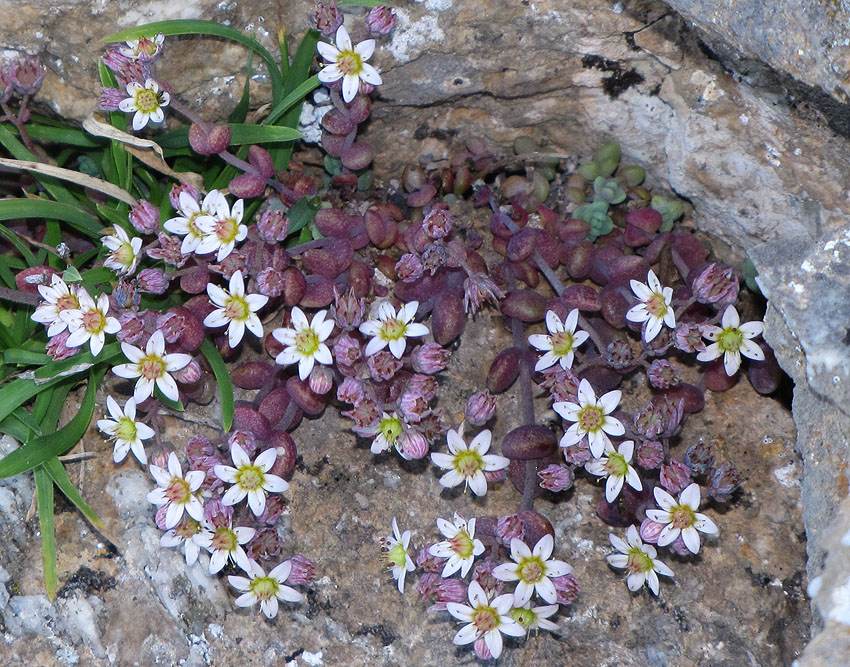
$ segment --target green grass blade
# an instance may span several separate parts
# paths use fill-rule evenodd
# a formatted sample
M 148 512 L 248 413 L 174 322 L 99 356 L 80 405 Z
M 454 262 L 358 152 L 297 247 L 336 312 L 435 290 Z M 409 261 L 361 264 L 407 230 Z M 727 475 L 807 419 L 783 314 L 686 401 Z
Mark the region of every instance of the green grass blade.
M 21 254 L 28 266 L 35 266 L 39 265 L 34 255 L 27 244 L 21 240 L 19 236 L 11 231 L 4 225 L 0 225 L 0 232 Z
M 54 519 L 54 496 L 53 481 L 43 467 L 39 467 L 34 470 L 38 514 L 41 534 L 45 586 L 48 597 L 52 600 L 55 596 L 57 588 L 57 566 Z
M 80 511 L 89 521 L 93 525 L 99 529 L 103 529 L 104 525 L 94 511 L 84 500 L 75 486 L 70 480 L 64 467 L 57 457 L 53 457 L 44 463 L 43 467 L 60 490 Z
M 67 377 L 72 373 L 87 370 L 94 363 L 102 363 L 107 364 L 112 363 L 123 355 L 119 342 L 106 344 L 97 357 L 93 356 L 88 348 L 70 358 L 55 362 L 47 366 L 35 370 L 33 374 L 38 383 L 57 377 Z M 0 388 L 0 416 L 2 416 L 3 394 Z
M 314 220 L 315 215 L 319 208 L 319 204 L 311 202 L 308 197 L 302 197 L 289 211 L 287 215 L 289 219 L 290 223 L 288 230 L 288 235 L 291 235 L 308 226 Z
M 242 94 L 239 101 L 234 109 L 228 117 L 228 122 L 235 123 L 244 123 L 250 104 L 250 82 L 252 73 L 254 52 L 251 48 L 249 51 L 249 58 L 246 73 L 246 79 Z
M 23 143 L 0 123 L 0 144 L 9 151 L 15 159 L 24 160 L 38 161 L 36 157 L 25 147 Z M 33 174 L 36 179 L 55 200 L 68 204 L 73 204 L 76 200 L 69 190 L 57 179 L 53 177 L 37 174 Z
M 276 62 L 268 50 L 252 38 L 233 28 L 211 21 L 187 19 L 178 19 L 150 23 L 114 33 L 102 39 L 103 42 L 121 42 L 142 37 L 148 37 L 158 33 L 170 36 L 198 34 L 226 38 L 240 43 L 257 53 L 264 61 L 268 70 L 272 88 L 272 95 L 274 102 L 280 98 L 283 88 L 283 81 Z
M 31 351 L 19 348 L 12 349 L 7 349 L 3 351 L 3 363 L 15 365 L 43 365 L 54 361 L 48 354 Z
M 210 339 L 206 338 L 200 348 L 200 351 L 204 354 L 216 378 L 219 388 L 222 410 L 222 424 L 225 432 L 230 430 L 233 422 L 234 410 L 234 405 L 233 388 L 228 370 L 218 350 Z
M 9 198 L 0 200 L 0 221 L 27 218 L 46 218 L 62 220 L 77 230 L 95 239 L 100 240 L 102 226 L 98 219 L 93 215 L 73 205 L 61 202 L 38 199 Z
M 0 478 L 6 478 L 35 468 L 55 456 L 63 454 L 77 443 L 88 428 L 92 418 L 97 387 L 105 372 L 105 368 L 90 372 L 88 385 L 78 413 L 63 427 L 56 432 L 33 438 L 23 446 L 11 452 L 0 461 Z
M 67 146 L 73 146 L 81 148 L 95 148 L 104 146 L 104 141 L 96 139 L 79 129 L 68 127 L 62 127 L 48 126 L 30 123 L 26 128 L 28 133 L 31 138 L 39 141 L 55 143 Z M 14 127 L 10 124 L 4 123 L 1 127 L 11 132 Z
M 267 125 L 273 125 L 286 112 L 296 104 L 302 101 L 304 97 L 318 87 L 321 83 L 315 75 L 302 83 L 285 97 L 269 114 L 263 123 Z

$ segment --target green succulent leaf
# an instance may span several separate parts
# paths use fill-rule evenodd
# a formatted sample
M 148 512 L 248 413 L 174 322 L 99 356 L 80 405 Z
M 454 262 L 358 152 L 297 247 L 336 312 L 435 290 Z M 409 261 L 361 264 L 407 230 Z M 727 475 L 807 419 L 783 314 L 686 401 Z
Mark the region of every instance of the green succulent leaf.
M 611 204 L 617 204 L 623 202 L 626 198 L 626 193 L 619 186 L 617 179 L 610 179 L 603 176 L 599 176 L 593 181 L 594 193 L 594 199 L 597 201 L 601 200 Z
M 651 207 L 662 215 L 662 224 L 659 231 L 665 232 L 672 230 L 674 222 L 683 215 L 684 210 L 681 201 L 671 199 L 657 195 L 652 197 Z
M 590 240 L 594 240 L 599 237 L 611 232 L 614 226 L 612 219 L 607 215 L 608 207 L 608 201 L 601 200 L 579 206 L 573 213 L 573 217 L 584 220 L 589 223 L 591 227 Z

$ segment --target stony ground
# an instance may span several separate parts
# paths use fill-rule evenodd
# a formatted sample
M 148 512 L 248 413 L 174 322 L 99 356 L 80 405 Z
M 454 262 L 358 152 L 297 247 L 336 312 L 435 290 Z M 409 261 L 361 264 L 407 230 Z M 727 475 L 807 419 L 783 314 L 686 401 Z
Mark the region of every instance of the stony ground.
M 438 540 L 434 520 L 458 510 L 468 515 L 514 512 L 520 497 L 508 482 L 494 486 L 483 500 L 441 489 L 436 470 L 425 463 L 376 458 L 347 429 L 333 407 L 319 419 L 304 421 L 295 434 L 301 458 L 287 496 L 291 508 L 279 525 L 288 551 L 302 553 L 316 561 L 321 576 L 303 605 L 287 605 L 273 622 L 264 620 L 256 609 L 236 610 L 223 580 L 208 577 L 199 564 L 187 571 L 181 554 L 159 547 L 152 507 L 144 500 L 151 483 L 148 474 L 131 461 L 116 467 L 111 461 L 111 446 L 91 431 L 82 444 L 97 457 L 72 469 L 86 497 L 106 523 L 115 551 L 73 509 L 60 504 L 56 521 L 61 591 L 52 605 L 42 593 L 37 519 L 28 515 L 33 485 L 26 475 L 0 485 L 2 543 L 0 601 L 7 652 L 2 664 L 153 665 L 401 665 L 475 663 L 470 651 L 451 645 L 455 624 L 445 615 L 429 616 L 412 583 L 401 597 L 379 560 L 379 537 L 389 534 L 392 517 L 411 530 L 416 547 Z M 745 379 L 727 393 L 709 395 L 705 410 L 687 421 L 683 442 L 692 442 L 701 436 L 713 439 L 722 457 L 737 464 L 746 480 L 739 500 L 725 511 L 707 510 L 720 527 L 720 538 L 709 542 L 694 561 L 665 557 L 676 573 L 674 582 L 662 582 L 660 597 L 629 593 L 620 576 L 605 565 L 609 528 L 595 517 L 594 507 L 601 490 L 583 477 L 563 498 L 540 498 L 536 506 L 556 527 L 556 556 L 572 564 L 583 591 L 575 604 L 561 614 L 559 635 L 543 634 L 505 652 L 504 665 L 789 665 L 806 642 L 810 616 L 804 593 L 805 541 L 799 509 L 799 463 L 792 449 L 796 432 L 785 404 L 755 395 Z M 490 355 L 505 335 L 497 319 L 483 313 L 468 328 L 445 375 L 442 405 L 452 414 L 459 412 L 467 395 L 483 384 L 488 360 L 478 356 L 483 349 Z M 167 438 L 179 449 L 192 434 L 214 432 L 216 403 L 168 419 Z M 519 410 L 514 393 L 502 395 L 494 442 L 515 425 Z M 639 386 L 624 384 L 624 404 L 628 408 Z

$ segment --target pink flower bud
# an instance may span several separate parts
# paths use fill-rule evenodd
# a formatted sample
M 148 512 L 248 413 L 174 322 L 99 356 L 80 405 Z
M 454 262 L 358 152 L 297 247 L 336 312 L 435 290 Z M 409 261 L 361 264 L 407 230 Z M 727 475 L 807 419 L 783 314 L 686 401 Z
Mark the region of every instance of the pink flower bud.
M 692 282 L 692 288 L 694 296 L 700 303 L 717 304 L 718 307 L 734 303 L 737 299 L 739 288 L 739 280 L 732 267 L 714 263 L 710 263 L 699 272 Z
M 573 485 L 575 477 L 574 473 L 572 469 L 561 465 L 551 464 L 542 470 L 538 471 L 538 475 L 541 479 L 540 486 L 545 489 L 554 492 L 559 492 L 568 489 Z
M 450 351 L 442 346 L 435 343 L 426 343 L 417 347 L 414 351 L 412 357 L 412 363 L 413 367 L 416 372 L 428 375 L 432 375 L 446 369 L 450 355 Z
M 352 366 L 362 358 L 362 352 L 360 344 L 356 339 L 350 336 L 343 334 L 338 338 L 333 347 L 334 359 L 340 364 Z
M 356 404 L 365 398 L 365 394 L 363 382 L 352 377 L 346 377 L 339 386 L 337 392 L 337 397 L 340 401 L 352 404 Z
M 211 499 L 204 504 L 204 518 L 215 527 L 226 527 L 231 524 L 233 515 L 233 507 L 224 505 L 221 503 L 220 499 Z
M 279 518 L 287 511 L 287 506 L 283 496 L 277 495 L 269 495 L 266 500 L 266 505 L 264 511 L 258 519 L 259 522 L 274 526 L 278 523 Z
M 682 323 L 675 330 L 673 338 L 673 342 L 676 348 L 682 351 L 689 353 L 700 352 L 706 349 L 702 336 L 703 327 L 699 324 L 693 323 Z
M 660 533 L 664 529 L 665 524 L 655 522 L 649 519 L 644 519 L 639 530 L 641 538 L 644 542 L 651 544 L 657 544 Z
M 466 404 L 465 415 L 467 421 L 476 426 L 482 426 L 495 415 L 497 408 L 497 403 L 496 398 L 486 389 L 470 396 Z
M 46 346 L 46 351 L 54 360 L 59 361 L 76 355 L 83 347 L 68 347 L 66 343 L 70 333 L 67 329 L 49 339 Z
M 285 280 L 283 272 L 273 267 L 266 267 L 257 275 L 256 284 L 257 293 L 273 298 L 279 296 L 283 293 L 285 286 Z
M 493 571 L 499 563 L 492 560 L 488 559 L 477 561 L 473 568 L 473 573 L 472 580 L 478 582 L 489 599 L 500 595 L 503 589 L 503 582 L 493 576 Z
M 257 560 L 261 559 L 268 560 L 274 559 L 279 556 L 282 550 L 282 541 L 275 528 L 271 526 L 268 526 L 258 529 L 254 536 L 246 546 L 245 549 L 249 559 Z M 288 583 L 292 583 L 291 576 Z
M 239 445 L 248 456 L 250 458 L 254 458 L 258 451 L 258 446 L 256 438 L 252 432 L 241 430 L 235 430 L 228 436 L 228 447 L 231 452 L 234 445 Z
M 170 282 L 168 277 L 162 270 L 154 268 L 147 268 L 139 272 L 136 279 L 136 285 L 139 292 L 158 295 L 164 294 L 167 290 Z
M 518 514 L 504 515 L 498 519 L 495 533 L 500 542 L 506 546 L 510 546 L 512 539 L 523 539 L 525 534 L 523 522 Z
M 189 255 L 183 255 L 181 251 L 181 242 L 179 237 L 169 235 L 163 232 L 157 232 L 159 247 L 149 248 L 145 252 L 151 259 L 158 259 L 177 267 L 183 266 L 188 259 Z
M 267 209 L 261 216 L 257 224 L 257 229 L 262 239 L 267 243 L 274 243 L 284 241 L 288 232 L 289 220 L 281 209 Z
M 705 475 L 709 473 L 714 465 L 715 459 L 712 445 L 701 440 L 687 449 L 685 456 L 685 462 L 695 475 Z
M 334 302 L 331 308 L 331 315 L 339 326 L 345 331 L 349 331 L 358 327 L 362 323 L 365 312 L 365 302 L 355 296 L 353 289 L 349 289 L 342 297 L 334 287 Z
M 325 366 L 314 366 L 309 376 L 308 380 L 310 389 L 315 393 L 321 395 L 326 394 L 332 389 L 333 383 L 333 373 L 331 369 Z
M 636 454 L 636 461 L 639 466 L 645 469 L 654 469 L 659 467 L 663 461 L 664 455 L 663 446 L 661 442 L 652 440 L 645 440 L 637 447 Z
M 542 379 L 538 384 L 541 388 L 549 392 L 554 402 L 567 401 L 577 403 L 577 393 L 579 381 L 571 370 L 562 368 L 557 364 L 554 366 L 543 370 L 540 374 Z
M 429 403 L 436 396 L 439 386 L 436 378 L 427 375 L 419 374 L 415 374 L 408 379 L 405 389 L 408 392 L 419 394 Z
M 314 563 L 300 554 L 295 554 L 289 560 L 291 567 L 290 575 L 287 582 L 296 585 L 311 585 L 317 578 L 316 567 Z
M 121 328 L 115 337 L 120 341 L 132 344 L 136 344 L 145 334 L 145 322 L 143 317 L 138 313 L 131 311 L 126 311 L 117 317 Z
M 200 196 L 198 190 L 188 183 L 182 181 L 173 185 L 169 195 L 169 200 L 173 208 L 176 210 L 180 209 L 179 199 L 181 193 L 186 193 L 192 197 L 197 203 Z
M 669 465 L 665 464 L 661 466 L 660 477 L 661 484 L 671 493 L 678 494 L 691 483 L 691 471 L 689 467 L 673 458 Z
M 213 455 L 214 449 L 208 438 L 201 436 L 196 436 L 189 439 L 186 446 L 186 452 L 190 467 L 195 468 L 195 461 L 205 457 Z
M 414 282 L 421 278 L 424 270 L 422 262 L 417 255 L 410 253 L 405 253 L 395 265 L 395 269 L 397 277 L 404 282 Z
M 401 457 L 407 460 L 416 459 L 420 459 L 426 456 L 429 451 L 429 444 L 426 438 L 420 433 L 416 431 L 407 431 L 399 437 L 398 447 Z
M 366 19 L 366 23 L 372 33 L 384 35 L 388 34 L 393 28 L 396 22 L 395 9 L 384 6 L 376 6 L 371 9 Z
M 388 350 L 383 350 L 367 358 L 367 364 L 371 377 L 376 381 L 384 381 L 389 380 L 402 368 L 403 363 L 400 359 L 396 359 Z
M 317 30 L 324 36 L 329 38 L 334 36 L 338 28 L 343 24 L 344 18 L 343 14 L 337 7 L 335 2 L 332 1 L 327 3 L 319 2 L 316 5 L 316 10 L 312 17 Z
M 152 234 L 157 232 L 160 227 L 160 217 L 159 210 L 146 200 L 140 199 L 136 204 L 132 206 L 128 215 L 130 222 L 137 231 L 143 234 Z
M 493 656 L 483 636 L 475 640 L 473 647 L 476 657 L 483 661 L 487 661 L 493 658 Z
M 40 59 L 36 56 L 31 56 L 27 55 L 24 59 L 19 58 L 11 63 L 10 70 L 11 77 L 15 90 L 19 96 L 33 96 L 39 91 L 46 73 L 46 68 L 41 64 Z
M 484 302 L 489 302 L 494 305 L 498 305 L 500 299 L 504 298 L 505 295 L 491 279 L 488 275 L 482 272 L 477 272 L 468 276 L 463 285 L 464 293 L 463 301 L 465 313 L 466 312 L 474 315 L 481 307 Z
M 415 559 L 415 563 L 417 567 L 422 569 L 426 573 L 437 573 L 441 572 L 445 564 L 445 560 L 432 555 L 430 552 L 430 546 L 420 549 Z M 427 584 L 422 588 L 427 588 L 427 595 L 431 595 L 434 587 L 438 579 L 431 578 L 430 581 L 433 585 L 429 586 Z M 425 596 L 426 594 L 421 588 L 419 593 Z
M 579 442 L 580 443 L 563 448 L 564 452 L 565 461 L 573 465 L 580 466 L 586 464 L 592 457 L 586 437 Z
M 647 370 L 647 376 L 652 386 L 658 389 L 665 389 L 679 384 L 680 380 L 675 367 L 669 362 L 663 359 L 657 359 L 652 362 Z
M 727 502 L 740 485 L 741 477 L 735 467 L 727 462 L 725 462 L 712 472 L 707 489 L 710 496 L 717 502 Z
M 196 359 L 192 359 L 186 366 L 181 369 L 172 372 L 172 375 L 176 382 L 189 385 L 196 383 L 202 378 L 202 370 L 200 364 Z
M 398 406 L 406 422 L 413 423 L 419 423 L 423 416 L 429 411 L 428 402 L 420 393 L 412 391 L 405 391 L 398 400 Z
M 126 92 L 120 90 L 116 88 L 108 87 L 103 87 L 98 103 L 98 108 L 105 111 L 118 111 L 120 102 L 127 97 Z
M 552 577 L 551 580 L 557 592 L 557 603 L 564 605 L 573 603 L 580 592 L 580 588 L 576 579 L 571 573 L 560 577 Z

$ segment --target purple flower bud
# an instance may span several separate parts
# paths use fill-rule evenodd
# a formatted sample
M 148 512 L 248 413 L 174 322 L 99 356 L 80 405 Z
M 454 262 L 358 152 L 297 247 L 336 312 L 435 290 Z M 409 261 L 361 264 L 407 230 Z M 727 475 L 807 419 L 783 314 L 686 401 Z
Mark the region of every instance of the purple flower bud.
M 288 232 L 289 220 L 281 209 L 267 209 L 261 216 L 257 224 L 257 229 L 262 239 L 267 243 L 274 243 L 284 241 Z
M 334 36 L 338 28 L 343 24 L 344 18 L 343 14 L 337 7 L 335 2 L 332 1 L 327 3 L 319 2 L 316 5 L 316 10 L 313 16 L 313 20 L 318 31 L 324 36 L 329 38 Z
M 617 338 L 607 345 L 605 356 L 606 363 L 612 368 L 619 371 L 623 371 L 627 370 L 633 366 L 635 362 L 635 355 L 630 343 L 625 339 L 621 338 Z
M 98 108 L 104 111 L 118 111 L 120 102 L 127 97 L 127 93 L 116 88 L 108 87 L 103 87 L 98 103 Z
M 642 540 L 647 543 L 652 544 L 657 544 L 660 534 L 664 528 L 665 524 L 655 522 L 647 518 L 641 524 L 639 532 Z
M 31 56 L 27 55 L 23 60 L 19 59 L 11 63 L 10 72 L 11 77 L 16 93 L 21 96 L 33 96 L 39 91 L 46 73 L 46 68 L 41 64 L 40 59 L 36 56 Z
M 412 391 L 405 391 L 398 400 L 398 406 L 405 420 L 410 423 L 419 423 L 423 416 L 429 411 L 428 402 L 420 393 Z
M 647 376 L 652 386 L 658 389 L 665 389 L 679 384 L 680 380 L 675 367 L 669 362 L 663 359 L 657 359 L 652 362 L 647 370 Z
M 472 424 L 478 426 L 482 426 L 495 415 L 497 408 L 497 399 L 486 389 L 470 396 L 466 404 L 465 411 L 465 418 Z
M 702 336 L 703 328 L 700 324 L 692 323 L 684 323 L 677 326 L 673 335 L 673 343 L 676 348 L 687 353 L 691 353 L 704 351 L 706 346 Z
M 274 527 L 278 522 L 279 518 L 287 511 L 287 506 L 285 501 L 281 495 L 269 495 L 266 500 L 266 505 L 264 511 L 257 520 Z
M 558 464 L 551 464 L 542 470 L 538 471 L 538 476 L 541 478 L 540 487 L 553 492 L 559 492 L 571 488 L 574 482 L 575 475 L 572 469 Z
M 223 482 L 216 476 L 214 470 L 215 466 L 225 464 L 222 458 L 215 454 L 197 459 L 193 465 L 193 469 L 199 470 L 205 473 L 205 479 L 202 484 L 201 488 L 205 490 L 213 491 L 223 486 Z
M 196 436 L 189 439 L 186 446 L 186 452 L 190 468 L 195 468 L 195 461 L 205 457 L 213 455 L 214 449 L 209 439 L 203 436 Z
M 482 272 L 477 272 L 468 276 L 463 285 L 464 293 L 464 311 L 474 315 L 481 307 L 483 303 L 488 302 L 496 306 L 499 304 L 499 300 L 506 296 L 491 279 L 488 275 Z
M 495 531 L 495 535 L 500 542 L 506 546 L 510 546 L 511 540 L 515 538 L 522 540 L 525 534 L 524 525 L 519 514 L 504 515 L 498 519 Z
M 59 361 L 76 355 L 83 347 L 68 347 L 66 343 L 70 333 L 67 329 L 49 339 L 46 346 L 47 353 L 55 360 Z
M 282 547 L 281 540 L 275 528 L 271 526 L 266 526 L 258 530 L 245 548 L 249 559 L 257 560 L 262 559 L 268 560 L 276 558 L 281 553 Z M 292 583 L 291 575 L 287 583 Z
M 492 560 L 488 559 L 481 561 L 477 561 L 473 569 L 473 575 L 472 580 L 477 581 L 482 588 L 489 599 L 501 594 L 503 587 L 503 582 L 493 576 L 493 571 L 499 563 Z
M 308 381 L 310 389 L 315 393 L 320 395 L 328 393 L 331 389 L 333 385 L 333 373 L 331 369 L 325 366 L 314 366 L 309 376 Z
M 645 440 L 637 447 L 636 454 L 636 461 L 639 466 L 647 470 L 658 468 L 662 463 L 664 456 L 663 446 L 661 442 L 653 440 Z
M 441 239 L 446 237 L 451 232 L 453 224 L 453 218 L 449 211 L 441 208 L 433 208 L 425 217 L 422 223 L 422 227 L 426 234 L 433 239 Z
M 376 6 L 371 9 L 366 19 L 366 23 L 372 33 L 384 35 L 388 34 L 393 28 L 396 22 L 395 9 L 384 6 Z
M 346 377 L 339 386 L 337 392 L 337 396 L 338 400 L 348 403 L 355 404 L 361 401 L 365 398 L 365 394 L 363 382 L 352 377 Z
M 337 340 L 334 344 L 333 349 L 334 357 L 338 364 L 351 366 L 358 362 L 362 357 L 362 352 L 360 344 L 356 339 L 350 336 L 343 334 Z
M 429 611 L 434 611 L 438 609 L 445 610 L 447 602 L 455 602 L 462 603 L 468 599 L 467 587 L 466 583 L 459 579 L 455 578 L 449 578 L 438 581 L 432 590 L 431 594 L 436 604 L 429 608 Z
M 679 401 L 675 405 L 668 400 L 666 396 L 657 396 L 643 409 L 636 413 L 633 420 L 634 428 L 638 433 L 646 438 L 653 439 L 657 437 L 670 437 L 678 431 L 681 422 L 683 411 L 683 401 Z
M 188 259 L 188 255 L 184 255 L 181 251 L 181 242 L 179 237 L 172 236 L 163 232 L 157 232 L 159 247 L 147 248 L 146 253 L 150 258 L 160 260 L 177 267 L 182 267 Z
M 406 386 L 406 391 L 420 394 L 425 400 L 429 402 L 435 398 L 439 387 L 437 380 L 431 376 L 419 374 L 415 374 L 410 377 Z
M 200 195 L 197 189 L 188 183 L 180 181 L 182 182 L 173 185 L 169 195 L 169 200 L 173 208 L 176 210 L 180 209 L 179 199 L 181 194 L 185 192 L 193 198 L 197 204 Z
M 229 526 L 231 524 L 233 515 L 233 507 L 222 504 L 221 500 L 216 498 L 208 501 L 204 504 L 204 518 L 216 528 Z
M 424 268 L 421 260 L 417 255 L 410 253 L 405 253 L 395 265 L 395 269 L 397 277 L 404 282 L 414 282 L 420 279 L 423 274 Z
M 300 554 L 295 554 L 288 560 L 291 564 L 291 571 L 287 582 L 297 585 L 311 585 L 317 578 L 316 567 L 314 563 Z
M 414 370 L 418 373 L 429 375 L 435 374 L 445 369 L 448 364 L 450 354 L 449 350 L 435 343 L 426 343 L 417 347 L 412 354 L 412 363 Z
M 549 392 L 554 402 L 566 401 L 576 403 L 579 380 L 570 369 L 564 369 L 557 365 L 544 370 L 540 373 L 542 380 L 537 384 L 543 389 Z
M 439 581 L 441 581 L 441 576 L 437 573 L 442 569 L 440 568 L 436 571 L 425 571 L 421 573 L 417 585 L 417 592 L 425 599 L 429 598 L 433 593 Z M 424 551 L 427 557 L 427 548 L 420 550 L 420 556 Z
M 379 423 L 381 415 L 381 411 L 376 403 L 368 397 L 356 403 L 353 409 L 340 414 L 351 419 L 355 422 L 352 429 L 355 433 L 364 437 L 374 437 L 374 432 L 372 429 Z
M 166 343 L 172 343 L 176 342 L 182 333 L 185 326 L 184 318 L 177 314 L 171 311 L 167 311 L 159 315 L 156 319 L 155 329 L 162 331 Z
M 279 296 L 283 293 L 285 286 L 285 280 L 283 272 L 273 267 L 266 267 L 260 271 L 256 279 L 256 289 L 259 294 L 273 298 Z
M 685 456 L 685 462 L 695 475 L 707 475 L 711 470 L 715 462 L 715 458 L 712 445 L 701 440 L 687 449 Z
M 115 336 L 121 342 L 132 344 L 138 343 L 145 334 L 145 322 L 143 317 L 138 313 L 131 311 L 126 311 L 117 317 L 121 328 Z
M 365 313 L 365 303 L 363 299 L 358 299 L 355 295 L 353 289 L 350 289 L 341 297 L 334 287 L 334 302 L 331 308 L 331 315 L 339 326 L 346 332 L 359 327 L 363 320 Z
M 727 502 L 735 491 L 739 488 L 741 479 L 740 475 L 734 466 L 727 462 L 722 464 L 712 472 L 709 480 L 708 489 L 709 494 L 716 502 Z
M 166 525 L 166 514 L 168 507 L 168 503 L 158 509 L 155 514 L 155 523 L 159 529 L 164 531 L 167 530 Z M 181 522 L 186 520 L 186 515 Z
M 576 579 L 571 573 L 560 577 L 553 577 L 550 579 L 554 586 L 557 592 L 557 603 L 564 605 L 573 603 L 580 592 L 580 588 Z
M 402 457 L 407 460 L 416 459 L 420 459 L 426 456 L 429 451 L 429 444 L 425 437 L 420 433 L 416 431 L 406 431 L 401 435 L 397 446 Z
M 426 573 L 437 573 L 441 572 L 445 564 L 445 560 L 432 555 L 430 552 L 430 545 L 427 547 L 421 548 L 417 554 L 415 561 L 416 566 L 422 569 Z M 429 586 L 428 595 L 431 595 L 431 590 Z M 420 593 L 424 594 L 420 589 Z
M 448 256 L 445 247 L 442 242 L 434 242 L 429 244 L 424 250 L 422 254 L 422 261 L 423 269 L 433 275 L 437 270 L 446 265 Z
M 692 286 L 693 295 L 700 303 L 715 304 L 719 307 L 733 303 L 737 300 L 739 289 L 739 280 L 732 267 L 715 263 L 710 263 L 699 271 L 698 275 L 693 279 Z
M 660 479 L 661 484 L 672 494 L 678 494 L 691 483 L 691 471 L 689 467 L 675 459 L 672 459 L 669 465 L 665 464 L 661 466 Z
M 136 204 L 131 207 L 129 214 L 129 220 L 135 229 L 143 234 L 152 234 L 157 232 L 160 227 L 160 217 L 159 210 L 146 200 L 140 199 Z
M 199 363 L 196 359 L 192 359 L 186 366 L 181 369 L 172 372 L 172 375 L 176 382 L 189 385 L 196 383 L 201 379 L 203 372 Z
M 403 363 L 400 359 L 396 359 L 390 352 L 383 350 L 367 358 L 367 364 L 371 377 L 376 381 L 382 381 L 389 380 L 402 368 Z
M 149 268 L 139 272 L 136 279 L 136 286 L 139 292 L 160 295 L 165 293 L 169 285 L 169 278 L 161 269 Z
M 484 661 L 492 660 L 493 656 L 492 653 L 487 645 L 483 636 L 475 640 L 473 646 L 474 652 L 477 658 Z
M 239 445 L 248 456 L 253 459 L 258 451 L 258 446 L 255 435 L 251 432 L 243 430 L 235 430 L 229 435 L 228 442 L 229 451 L 232 451 L 233 445 Z
M 578 443 L 564 448 L 564 456 L 567 463 L 578 466 L 582 466 L 592 458 L 588 443 L 586 438 L 584 438 Z

